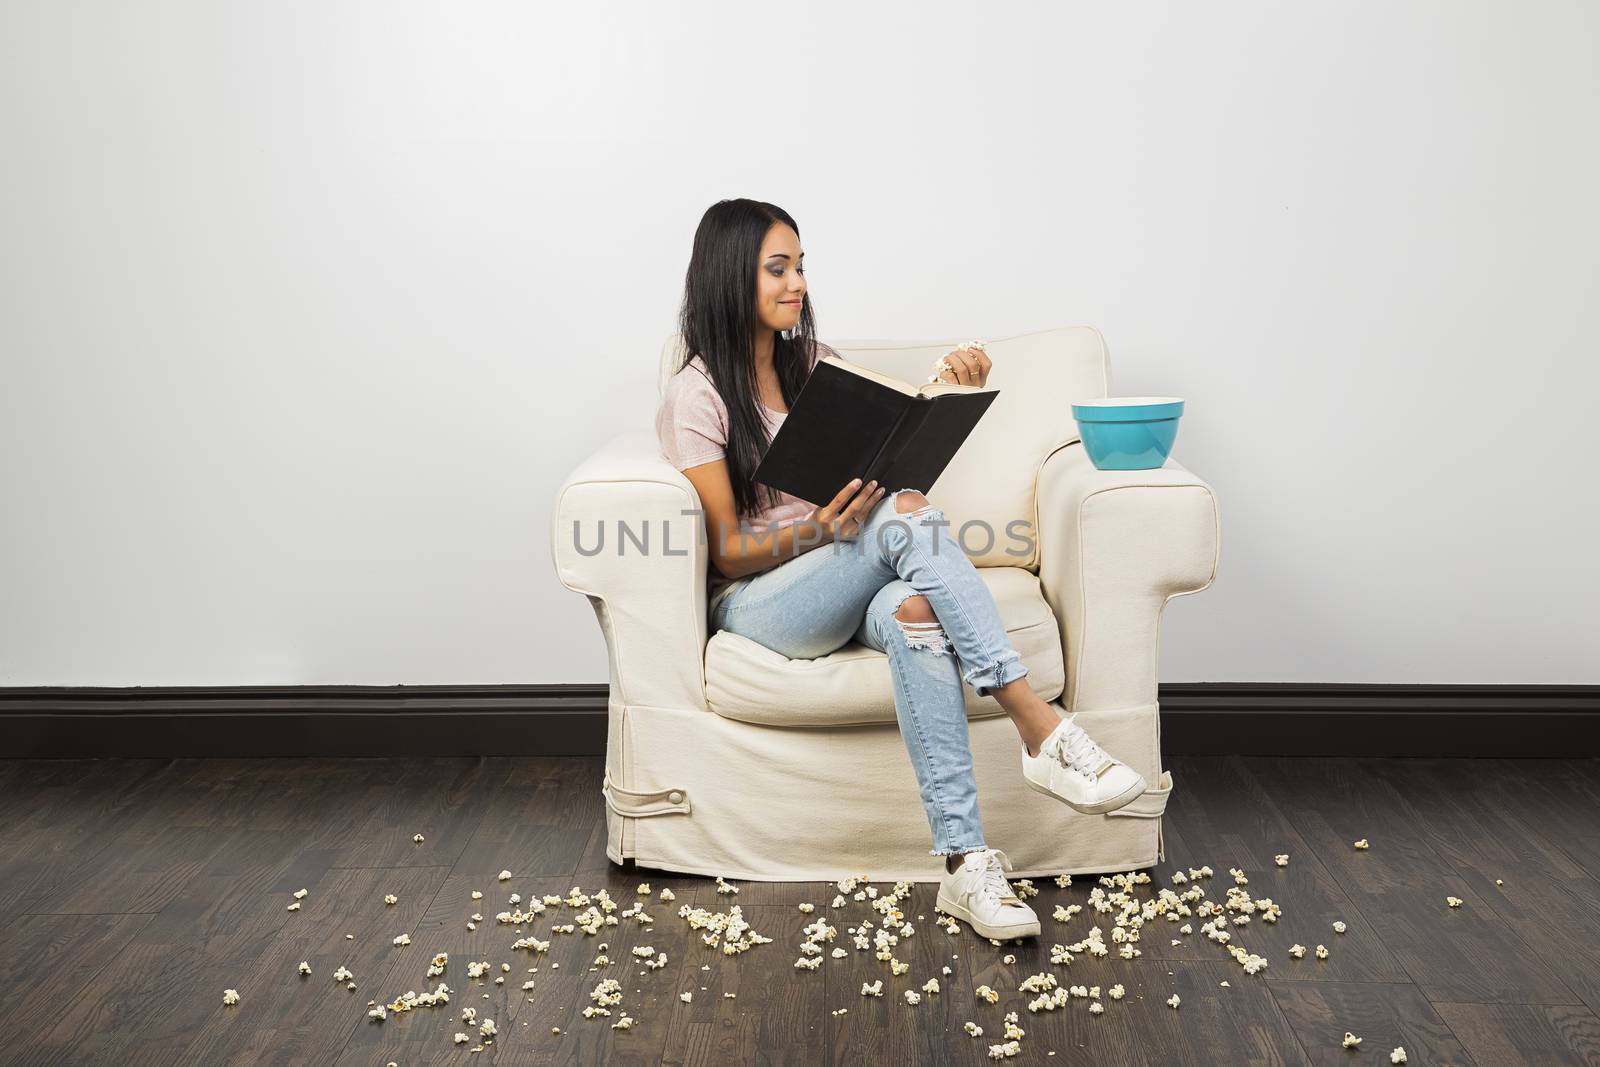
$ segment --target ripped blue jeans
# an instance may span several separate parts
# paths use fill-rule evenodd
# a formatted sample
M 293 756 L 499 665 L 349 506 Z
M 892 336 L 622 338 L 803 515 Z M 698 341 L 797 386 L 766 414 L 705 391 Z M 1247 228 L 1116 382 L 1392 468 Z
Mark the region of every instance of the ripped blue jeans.
M 1011 643 L 990 592 L 952 534 L 941 509 L 933 503 L 900 514 L 897 503 L 901 490 L 884 494 L 852 539 L 828 542 L 736 583 L 716 607 L 709 621 L 713 632 L 725 628 L 792 659 L 816 659 L 854 639 L 887 654 L 901 733 L 911 759 L 930 826 L 935 857 L 985 848 L 968 735 L 963 680 L 981 697 L 1029 672 Z M 896 618 L 901 603 L 913 594 L 925 596 L 938 622 L 920 623 Z

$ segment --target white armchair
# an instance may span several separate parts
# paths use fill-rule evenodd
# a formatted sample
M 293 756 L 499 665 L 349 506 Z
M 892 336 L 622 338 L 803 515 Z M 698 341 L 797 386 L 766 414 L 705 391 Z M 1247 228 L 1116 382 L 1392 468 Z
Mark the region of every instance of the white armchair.
M 727 630 L 708 636 L 705 531 L 694 486 L 662 457 L 653 430 L 626 431 L 583 461 L 562 484 L 555 503 L 551 544 L 560 582 L 589 598 L 608 646 L 610 673 L 608 741 L 604 787 L 609 858 L 659 869 L 764 881 L 830 880 L 863 872 L 877 879 L 935 880 L 941 870 L 896 718 L 887 657 L 854 641 L 817 660 L 791 660 Z M 987 342 L 994 364 L 988 384 L 1001 392 L 963 449 L 929 492 L 991 591 L 1033 687 L 1152 784 L 1134 804 L 1106 815 L 1083 815 L 1026 787 L 1020 771 L 1020 740 L 997 703 L 967 691 L 969 731 L 987 844 L 1007 851 L 1018 877 L 1138 869 L 1164 856 L 1160 827 L 1173 779 L 1161 769 L 1157 694 L 1160 617 L 1168 599 L 1207 588 L 1214 581 L 1219 553 L 1218 509 L 1212 489 L 1173 460 L 1152 471 L 1100 471 L 1084 454 L 1069 403 L 1109 395 L 1109 361 L 1100 332 L 1080 325 Z M 908 381 L 923 380 L 932 361 L 959 342 L 841 341 L 832 344 L 844 357 Z M 674 334 L 662 348 L 658 386 L 676 369 L 681 342 Z

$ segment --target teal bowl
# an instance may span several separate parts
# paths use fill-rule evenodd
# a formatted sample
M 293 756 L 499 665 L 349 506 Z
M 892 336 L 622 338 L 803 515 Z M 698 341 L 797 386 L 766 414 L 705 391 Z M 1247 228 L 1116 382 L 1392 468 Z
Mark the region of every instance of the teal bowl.
M 1165 464 L 1175 439 L 1184 404 L 1182 398 L 1141 396 L 1105 398 L 1071 405 L 1087 454 L 1096 468 L 1108 470 L 1135 470 L 1159 468 Z

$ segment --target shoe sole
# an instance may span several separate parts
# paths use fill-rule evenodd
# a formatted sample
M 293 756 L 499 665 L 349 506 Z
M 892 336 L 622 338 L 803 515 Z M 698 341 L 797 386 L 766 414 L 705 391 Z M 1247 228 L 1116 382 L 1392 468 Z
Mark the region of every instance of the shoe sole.
M 1041 932 L 1041 924 L 1037 921 L 1007 927 L 988 924 L 975 919 L 968 910 L 947 900 L 940 891 L 935 903 L 939 909 L 967 923 L 980 935 L 999 940 L 1021 937 L 1039 936 Z
M 1024 781 L 1033 790 L 1065 804 L 1082 814 L 1102 814 L 1120 809 L 1133 801 L 1146 790 L 1147 784 L 1141 775 L 1133 786 L 1118 795 L 1090 805 L 1079 805 L 1038 784 L 1030 777 L 1024 774 Z

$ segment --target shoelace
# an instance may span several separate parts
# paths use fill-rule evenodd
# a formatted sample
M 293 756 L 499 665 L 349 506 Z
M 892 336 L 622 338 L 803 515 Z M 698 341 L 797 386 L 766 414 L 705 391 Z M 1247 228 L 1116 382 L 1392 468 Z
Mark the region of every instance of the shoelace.
M 1005 877 L 999 851 L 991 850 L 988 855 L 982 881 L 980 885 L 981 890 L 1003 904 L 1021 905 L 1022 901 L 1017 896 Z
M 1075 715 L 1066 720 L 1070 728 L 1058 735 L 1055 754 L 1061 764 L 1092 778 L 1111 760 L 1109 756 L 1083 729 L 1075 727 Z

